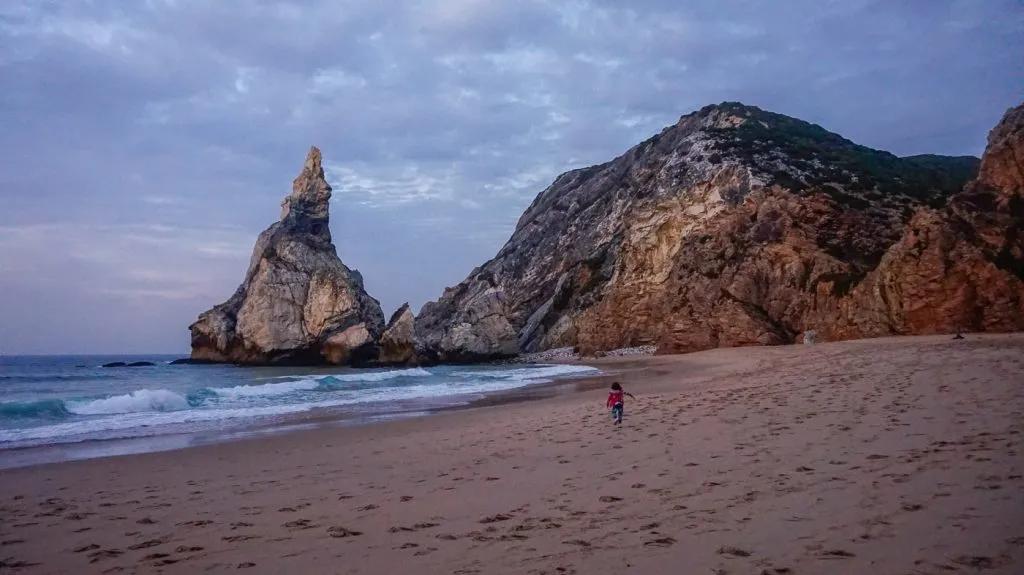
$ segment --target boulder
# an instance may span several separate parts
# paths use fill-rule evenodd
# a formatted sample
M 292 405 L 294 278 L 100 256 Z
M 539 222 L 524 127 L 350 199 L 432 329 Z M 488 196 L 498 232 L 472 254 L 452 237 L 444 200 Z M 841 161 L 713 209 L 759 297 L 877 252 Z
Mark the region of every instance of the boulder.
M 417 355 L 415 345 L 414 316 L 409 307 L 409 303 L 404 303 L 391 317 L 380 339 L 378 363 L 383 364 L 413 364 L 417 362 Z

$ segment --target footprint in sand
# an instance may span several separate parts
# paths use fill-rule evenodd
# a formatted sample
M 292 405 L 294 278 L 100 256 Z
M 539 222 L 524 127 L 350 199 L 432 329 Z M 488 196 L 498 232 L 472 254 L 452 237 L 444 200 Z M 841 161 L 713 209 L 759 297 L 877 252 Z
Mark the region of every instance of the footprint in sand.
M 749 557 L 752 553 L 743 549 L 737 547 L 731 546 L 722 546 L 715 552 L 720 555 L 729 555 L 737 557 Z
M 310 529 L 318 526 L 314 524 L 310 521 L 312 520 L 305 519 L 299 519 L 284 523 L 282 526 L 289 529 L 299 530 Z
M 234 536 L 225 536 L 221 538 L 224 541 L 234 543 L 248 540 L 261 538 L 261 536 L 253 535 L 236 535 Z
M 841 549 L 833 549 L 821 553 L 821 557 L 832 558 L 850 558 L 855 556 L 855 554 Z
M 117 557 L 123 554 L 123 551 L 118 549 L 109 549 L 105 550 L 98 550 L 88 554 L 91 563 L 95 563 L 104 559 Z
M 21 560 L 17 560 L 12 557 L 8 557 L 8 558 L 0 560 L 0 569 L 5 568 L 16 569 L 35 566 L 40 564 Z
M 214 522 L 211 520 L 195 520 L 193 521 L 182 522 L 175 525 L 180 526 L 187 526 L 200 527 L 212 524 Z
M 328 534 L 332 537 L 337 538 L 344 538 L 362 535 L 362 532 L 351 530 L 341 526 L 332 526 L 327 529 Z
M 136 550 L 148 548 L 160 545 L 165 542 L 157 538 L 152 540 L 148 540 L 137 544 L 132 545 L 127 548 L 130 550 Z
M 97 544 L 87 544 L 89 545 L 82 546 L 74 549 L 73 552 L 80 553 L 95 550 L 101 547 Z
M 495 515 L 486 517 L 480 520 L 479 523 L 486 524 L 498 522 L 505 521 L 512 519 L 512 515 L 502 514 L 501 513 Z
M 428 522 L 415 523 L 412 527 L 400 526 L 394 526 L 388 529 L 389 533 L 408 532 L 414 532 L 422 529 L 426 529 L 438 526 L 440 524 Z
M 437 548 L 433 547 L 426 547 L 426 548 L 419 550 L 414 553 L 414 556 L 421 556 L 426 555 L 435 551 L 437 551 Z

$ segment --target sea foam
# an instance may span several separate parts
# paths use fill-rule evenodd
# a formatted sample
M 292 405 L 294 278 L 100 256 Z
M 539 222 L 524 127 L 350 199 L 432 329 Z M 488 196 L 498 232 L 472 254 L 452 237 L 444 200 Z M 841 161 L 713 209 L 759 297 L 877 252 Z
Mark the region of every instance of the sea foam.
M 67 402 L 66 407 L 69 412 L 80 415 L 96 415 L 119 414 L 154 411 L 159 412 L 184 410 L 190 407 L 187 399 L 181 395 L 164 389 L 141 389 L 126 394 L 88 401 Z
M 593 367 L 577 365 L 542 365 L 534 367 L 511 366 L 452 369 L 444 366 L 431 370 L 422 368 L 352 371 L 330 374 L 304 374 L 275 377 L 276 381 L 220 388 L 208 387 L 194 389 L 185 396 L 167 389 L 141 389 L 110 397 L 43 400 L 1 404 L 0 418 L 18 422 L 0 428 L 0 446 L 24 446 L 42 443 L 64 443 L 96 438 L 132 437 L 233 426 L 245 421 L 286 416 L 317 409 L 366 404 L 441 398 L 434 406 L 462 403 L 477 395 L 535 384 L 561 377 L 572 377 L 598 372 Z M 33 419 L 47 424 L 24 428 L 24 423 Z
M 512 368 L 489 371 L 455 372 L 454 375 L 470 377 L 479 377 L 510 380 L 510 381 L 535 382 L 561 376 L 580 375 L 587 373 L 595 373 L 599 371 L 597 368 L 581 365 L 554 364 L 535 367 Z
M 245 385 L 222 388 L 208 388 L 211 392 L 220 397 L 234 399 L 285 395 L 300 391 L 310 391 L 317 390 L 330 391 L 346 389 L 344 383 L 349 382 L 378 382 L 407 377 L 428 377 L 432 375 L 428 370 L 421 368 L 411 368 L 407 369 L 335 374 L 330 375 L 280 376 L 274 379 L 292 379 L 292 381 L 254 385 Z
M 318 388 L 319 382 L 315 379 L 299 379 L 299 380 L 257 385 L 245 385 L 222 388 L 207 388 L 218 396 L 228 398 L 265 397 L 289 394 L 297 391 L 312 390 Z

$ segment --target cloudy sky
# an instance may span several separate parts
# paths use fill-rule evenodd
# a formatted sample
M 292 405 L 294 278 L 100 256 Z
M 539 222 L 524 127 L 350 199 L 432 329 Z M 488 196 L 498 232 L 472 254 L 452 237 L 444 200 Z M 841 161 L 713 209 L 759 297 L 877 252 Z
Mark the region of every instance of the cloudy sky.
M 331 227 L 342 259 L 362 272 L 387 315 L 405 300 L 417 309 L 495 253 L 530 200 L 563 170 L 606 161 L 685 114 L 706 104 L 732 99 L 813 121 L 863 144 L 899 153 L 981 154 L 986 133 L 1008 107 L 1024 99 L 1024 5 L 1020 0 L 904 1 L 514 1 L 446 0 L 411 2 L 175 0 L 23 0 L 0 3 L 0 353 L 188 352 L 188 325 L 200 311 L 227 298 L 241 280 L 255 235 L 274 220 L 311 143 L 321 147 L 335 191 Z

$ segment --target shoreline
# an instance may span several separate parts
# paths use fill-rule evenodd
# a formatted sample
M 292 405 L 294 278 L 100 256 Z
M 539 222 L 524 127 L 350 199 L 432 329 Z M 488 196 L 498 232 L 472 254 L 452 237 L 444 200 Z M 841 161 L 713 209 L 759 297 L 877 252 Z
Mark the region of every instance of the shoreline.
M 752 350 L 784 349 L 802 345 L 794 343 L 789 345 L 718 348 L 682 354 L 636 354 L 589 357 L 576 356 L 523 362 L 492 362 L 496 366 L 560 365 L 583 365 L 601 369 L 599 374 L 564 377 L 514 388 L 485 392 L 482 397 L 460 402 L 458 396 L 434 398 L 440 402 L 453 399 L 456 403 L 428 406 L 415 406 L 386 412 L 350 413 L 347 406 L 339 408 L 315 408 L 309 411 L 283 416 L 273 421 L 268 420 L 228 427 L 221 430 L 205 430 L 115 438 L 93 439 L 0 449 L 0 471 L 109 458 L 126 457 L 249 441 L 261 441 L 271 437 L 322 429 L 376 426 L 404 420 L 436 416 L 440 414 L 544 400 L 598 389 L 610 379 L 627 373 L 634 377 L 647 370 L 663 375 L 656 367 L 664 363 L 675 363 L 689 357 L 701 357 L 747 349 Z M 814 346 L 867 344 L 905 341 L 914 339 L 941 341 L 952 336 L 946 334 L 919 336 L 893 336 L 819 343 Z M 979 333 L 968 335 L 976 340 L 985 338 L 1023 335 Z M 412 405 L 418 400 L 407 400 Z M 149 357 L 140 355 L 123 357 Z
M 969 572 L 1016 573 L 1024 560 L 1024 417 L 1024 334 L 985 334 L 955 342 L 942 335 L 760 348 L 720 349 L 684 355 L 602 359 L 587 365 L 623 371 L 612 376 L 638 397 L 627 404 L 625 424 L 614 429 L 604 409 L 606 376 L 574 380 L 566 391 L 520 401 L 451 409 L 420 417 L 355 426 L 327 426 L 170 451 L 48 464 L 0 471 L 0 556 L 14 573 L 188 572 L 244 568 L 256 573 L 330 571 L 349 573 L 403 572 L 412 561 L 422 573 L 647 573 L 706 572 L 749 573 Z
M 607 373 L 583 376 L 564 376 L 545 381 L 508 389 L 420 399 L 400 400 L 392 403 L 387 411 L 358 411 L 349 406 L 317 408 L 272 419 L 262 418 L 252 422 L 227 426 L 223 429 L 209 429 L 136 436 L 132 437 L 94 438 L 37 445 L 22 446 L 0 449 L 0 470 L 12 469 L 100 458 L 128 456 L 193 448 L 208 445 L 241 441 L 252 438 L 257 440 L 271 436 L 318 428 L 368 426 L 401 419 L 432 416 L 443 412 L 489 406 L 498 406 L 541 399 L 579 389 L 588 382 L 605 378 Z M 575 365 L 590 365 L 583 362 L 571 362 Z M 532 365 L 555 365 L 556 361 L 548 363 Z M 483 396 L 466 399 L 476 395 Z

